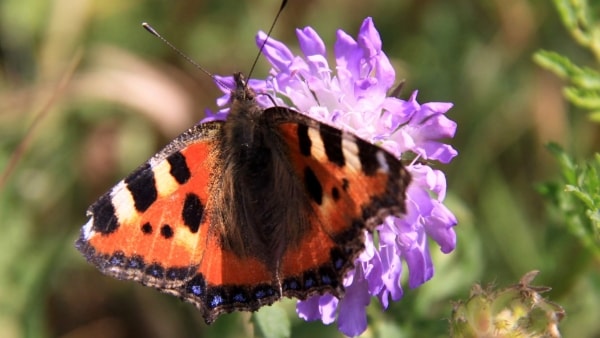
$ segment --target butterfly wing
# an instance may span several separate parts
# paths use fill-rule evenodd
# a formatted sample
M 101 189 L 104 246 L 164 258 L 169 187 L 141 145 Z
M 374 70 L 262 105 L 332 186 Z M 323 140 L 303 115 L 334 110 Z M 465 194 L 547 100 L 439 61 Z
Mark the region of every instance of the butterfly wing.
M 254 310 L 267 303 L 271 303 L 280 296 L 272 284 L 272 274 L 263 263 L 250 257 L 242 259 L 221 248 L 219 234 L 211 228 L 208 210 L 217 206 L 211 205 L 209 197 L 212 175 L 218 172 L 217 165 L 218 140 L 222 138 L 223 122 L 212 122 L 193 127 L 172 142 L 160 152 L 101 197 L 88 211 L 89 220 L 82 230 L 75 246 L 104 274 L 121 279 L 133 280 L 177 296 L 196 305 L 201 311 L 207 323 L 212 322 L 221 312 L 232 312 L 235 308 Z M 230 288 L 222 288 L 223 284 L 235 286 Z M 235 285 L 250 285 L 243 289 Z
M 382 149 L 351 134 L 308 118 L 290 109 L 277 107 L 265 110 L 265 115 L 277 120 L 279 133 L 289 149 L 289 158 L 296 174 L 302 180 L 313 210 L 310 229 L 298 245 L 287 250 L 282 260 L 280 275 L 283 280 L 283 295 L 304 299 L 311 295 L 329 292 L 339 296 L 343 295 L 342 281 L 345 274 L 354 267 L 354 262 L 364 247 L 364 230 L 372 231 L 388 214 L 400 215 L 405 212 L 405 192 L 410 180 L 410 175 L 399 159 Z
M 281 257 L 274 257 L 278 262 L 274 273 L 272 263 L 251 255 L 241 256 L 223 247 L 222 229 L 211 224 L 210 215 L 220 205 L 214 205 L 215 181 L 222 178 L 223 170 L 220 154 L 225 122 L 213 122 L 195 126 L 183 134 L 103 196 L 88 210 L 89 220 L 82 230 L 76 245 L 86 258 L 105 274 L 121 279 L 133 280 L 179 297 L 197 306 L 207 323 L 213 322 L 220 314 L 240 310 L 253 311 L 284 296 L 305 299 L 311 295 L 328 292 L 341 297 L 343 293 L 342 281 L 345 274 L 354 267 L 354 261 L 364 247 L 364 230 L 372 230 L 387 214 L 404 212 L 404 194 L 411 177 L 398 159 L 374 145 L 285 108 L 270 108 L 263 112 L 285 146 L 292 173 L 304 187 L 309 204 L 310 229 L 301 232 L 302 238 L 286 248 Z

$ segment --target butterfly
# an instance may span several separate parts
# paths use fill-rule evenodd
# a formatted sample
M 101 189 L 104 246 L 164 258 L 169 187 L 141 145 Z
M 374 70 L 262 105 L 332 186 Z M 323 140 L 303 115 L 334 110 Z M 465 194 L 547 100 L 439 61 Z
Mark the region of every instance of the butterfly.
M 240 73 L 235 73 L 229 112 L 226 121 L 215 121 L 196 125 L 182 134 L 102 196 L 88 210 L 89 221 L 82 228 L 75 247 L 104 274 L 124 280 L 133 280 L 194 304 L 209 325 L 221 314 L 237 311 L 255 311 L 284 297 L 306 298 L 327 293 L 340 298 L 344 295 L 343 280 L 364 248 L 365 230 L 371 231 L 389 215 L 401 216 L 405 211 L 406 189 L 412 179 L 401 161 L 389 152 L 350 133 L 310 118 L 292 109 L 278 106 L 263 109 L 257 104 L 256 95 Z

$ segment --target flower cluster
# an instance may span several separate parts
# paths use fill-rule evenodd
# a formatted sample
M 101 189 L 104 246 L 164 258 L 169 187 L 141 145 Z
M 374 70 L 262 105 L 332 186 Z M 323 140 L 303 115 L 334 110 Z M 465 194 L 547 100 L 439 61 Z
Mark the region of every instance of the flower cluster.
M 366 18 L 362 24 L 356 40 L 341 30 L 337 32 L 337 40 L 334 47 L 335 71 L 330 68 L 324 42 L 311 27 L 296 30 L 303 56 L 296 56 L 282 43 L 259 32 L 257 39 L 257 46 L 265 44 L 263 52 L 273 67 L 267 80 L 249 80 L 249 86 L 258 92 L 271 94 L 256 96 L 260 104 L 266 107 L 276 104 L 282 106 L 289 105 L 313 118 L 349 131 L 366 140 L 379 145 L 398 157 L 406 153 L 412 153 L 414 158 L 407 167 L 412 176 L 412 181 L 407 191 L 407 213 L 401 218 L 390 216 L 377 228 L 379 241 L 376 248 L 371 234 L 367 234 L 366 249 L 355 262 L 356 267 L 344 280 L 346 294 L 342 300 L 330 295 L 316 296 L 297 304 L 297 314 L 306 321 L 319 319 L 328 324 L 337 320 L 340 331 L 349 336 L 355 336 L 367 329 L 366 308 L 372 296 L 376 296 L 384 308 L 403 297 L 403 290 L 400 283 L 404 261 L 409 271 L 408 285 L 413 289 L 433 277 L 434 269 L 429 249 L 429 239 L 433 239 L 445 254 L 451 252 L 456 245 L 456 236 L 453 228 L 457 222 L 455 217 L 443 204 L 446 192 L 445 173 L 420 163 L 435 161 L 448 163 L 457 155 L 457 151 L 441 140 L 454 137 L 456 124 L 444 115 L 453 104 L 437 102 L 418 104 L 416 90 L 408 100 L 387 96 L 395 81 L 395 72 L 389 60 L 382 50 L 382 42 L 371 18 Z M 220 106 L 225 106 L 229 101 L 230 88 L 221 88 L 226 94 L 217 101 Z M 219 119 L 226 116 L 226 109 L 210 117 Z M 231 83 L 231 77 L 216 79 L 223 84 Z

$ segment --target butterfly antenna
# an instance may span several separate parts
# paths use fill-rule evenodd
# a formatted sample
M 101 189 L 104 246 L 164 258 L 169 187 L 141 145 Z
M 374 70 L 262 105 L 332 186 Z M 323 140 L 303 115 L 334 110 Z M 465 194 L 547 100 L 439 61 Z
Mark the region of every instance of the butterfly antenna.
M 268 31 L 267 36 L 267 37 L 263 42 L 259 49 L 259 51 L 248 73 L 248 79 L 250 79 L 253 72 L 262 53 L 267 42 L 270 37 L 273 30 L 283 10 L 287 4 L 288 0 L 283 0 L 279 9 Z M 246 81 L 246 85 L 247 87 L 247 83 Z
M 147 23 L 143 21 L 142 27 L 147 31 L 159 39 L 188 62 L 207 75 L 224 88 L 229 88 L 226 84 L 219 80 L 210 72 L 204 68 L 172 44 L 165 38 L 161 35 L 151 26 Z

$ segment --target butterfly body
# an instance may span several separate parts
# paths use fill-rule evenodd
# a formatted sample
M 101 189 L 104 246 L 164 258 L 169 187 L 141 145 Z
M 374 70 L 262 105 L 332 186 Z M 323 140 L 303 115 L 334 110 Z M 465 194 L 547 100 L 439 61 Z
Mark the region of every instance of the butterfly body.
M 289 158 L 289 150 L 278 130 L 279 121 L 286 111 L 280 108 L 264 111 L 256 104 L 253 92 L 245 87 L 241 78 L 237 77 L 237 88 L 227 122 L 223 124 L 223 133 L 219 140 L 219 159 L 216 164 L 220 166 L 211 172 L 219 173 L 220 178 L 214 179 L 213 202 L 219 208 L 214 208 L 213 223 L 218 224 L 225 247 L 244 257 L 248 255 L 262 258 L 273 270 L 279 262 L 287 247 L 300 242 L 302 236 L 310 226 L 308 216 L 312 213 L 309 201 L 305 193 L 302 183 L 295 174 Z
M 405 191 L 411 177 L 399 160 L 387 152 L 351 134 L 309 118 L 291 109 L 280 107 L 263 109 L 255 102 L 255 93 L 246 86 L 241 75 L 235 74 L 236 87 L 232 92 L 231 109 L 226 121 L 216 121 L 197 125 L 186 131 L 98 200 L 88 211 L 90 218 L 75 246 L 105 274 L 121 279 L 134 280 L 189 301 L 198 307 L 207 323 L 214 321 L 220 314 L 239 310 L 254 311 L 285 296 L 304 299 L 316 294 L 329 293 L 343 297 L 343 279 L 364 247 L 364 230 L 372 230 L 389 214 L 401 215 L 405 210 Z

